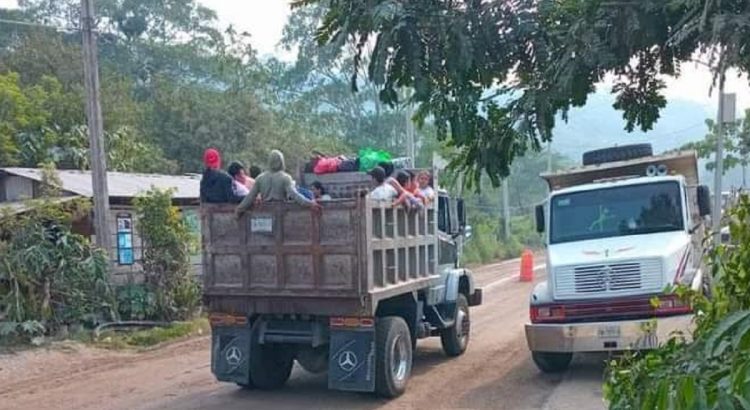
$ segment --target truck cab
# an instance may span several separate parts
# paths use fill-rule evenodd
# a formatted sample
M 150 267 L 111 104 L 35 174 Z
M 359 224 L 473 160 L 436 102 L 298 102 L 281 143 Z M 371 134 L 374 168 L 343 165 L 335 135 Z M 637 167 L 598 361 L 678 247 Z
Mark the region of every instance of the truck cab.
M 674 330 L 687 330 L 693 317 L 690 305 L 667 290 L 681 284 L 700 291 L 708 282 L 702 264 L 703 218 L 710 213 L 710 195 L 706 187 L 698 185 L 697 160 L 694 151 L 656 156 L 646 156 L 586 165 L 580 168 L 542 176 L 550 185 L 550 193 L 544 204 L 537 207 L 537 227 L 545 237 L 548 280 L 537 285 L 530 296 L 530 323 L 526 325 L 527 342 L 535 362 L 543 372 L 563 371 L 570 363 L 573 353 L 651 349 L 666 341 Z

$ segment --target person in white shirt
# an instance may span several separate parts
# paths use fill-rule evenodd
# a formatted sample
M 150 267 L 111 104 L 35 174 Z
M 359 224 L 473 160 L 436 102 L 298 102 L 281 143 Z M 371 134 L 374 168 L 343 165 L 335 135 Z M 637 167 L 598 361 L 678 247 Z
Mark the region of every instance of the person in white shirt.
M 316 181 L 311 184 L 311 189 L 313 194 L 316 201 L 329 201 L 332 199 L 330 195 L 327 194 L 324 187 L 320 181 Z
M 430 173 L 426 171 L 421 171 L 417 177 L 419 185 L 419 190 L 426 204 L 431 203 L 435 198 L 435 191 L 432 186 L 432 179 Z
M 379 201 L 388 201 L 390 202 L 394 200 L 398 197 L 398 193 L 392 185 L 386 182 L 387 177 L 383 168 L 378 166 L 372 169 L 369 174 L 374 179 L 376 186 L 369 195 L 371 199 Z
M 227 171 L 232 178 L 232 188 L 235 195 L 240 196 L 244 196 L 248 195 L 249 191 L 247 184 L 247 176 L 245 173 L 245 169 L 243 164 L 238 161 L 233 161 L 229 166 Z

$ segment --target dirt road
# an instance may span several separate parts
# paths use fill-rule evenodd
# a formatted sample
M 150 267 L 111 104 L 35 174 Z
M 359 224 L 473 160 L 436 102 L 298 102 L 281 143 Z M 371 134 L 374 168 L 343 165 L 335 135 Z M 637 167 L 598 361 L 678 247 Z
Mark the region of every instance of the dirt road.
M 286 388 L 275 392 L 244 391 L 234 386 L 215 382 L 209 368 L 209 337 L 204 337 L 175 344 L 146 353 L 119 353 L 86 348 L 73 344 L 67 349 L 38 350 L 0 356 L 0 408 L 7 409 L 367 409 L 566 409 L 584 410 L 605 408 L 600 395 L 604 357 L 588 356 L 577 358 L 568 373 L 552 376 L 540 374 L 531 361 L 525 342 L 523 326 L 528 316 L 527 299 L 533 284 L 517 282 L 518 261 L 511 261 L 475 269 L 479 283 L 485 288 L 483 305 L 472 310 L 472 339 L 467 353 L 459 358 L 450 360 L 443 355 L 438 340 L 420 341 L 413 367 L 413 375 L 405 395 L 390 402 L 369 395 L 327 391 L 325 375 L 311 375 L 296 367 Z M 542 266 L 536 266 L 536 280 L 544 277 Z

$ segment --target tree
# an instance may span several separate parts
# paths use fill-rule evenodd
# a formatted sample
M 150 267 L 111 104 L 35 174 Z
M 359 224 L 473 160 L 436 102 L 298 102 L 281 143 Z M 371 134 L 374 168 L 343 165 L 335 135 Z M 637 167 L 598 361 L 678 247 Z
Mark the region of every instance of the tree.
M 348 145 L 352 151 L 368 146 L 389 151 L 400 157 L 407 154 L 407 124 L 410 120 L 409 108 L 405 105 L 388 106 L 379 99 L 377 87 L 361 78 L 365 75 L 364 67 L 356 63 L 356 47 L 349 45 L 340 53 L 336 46 L 330 45 L 319 47 L 315 39 L 316 28 L 321 23 L 326 9 L 318 5 L 295 10 L 290 16 L 284 29 L 281 45 L 289 51 L 295 50 L 297 58 L 291 66 L 272 60 L 267 67 L 275 74 L 269 76 L 270 86 L 280 111 L 297 123 L 304 124 L 315 134 L 336 137 Z M 415 136 L 416 144 L 420 147 L 432 129 L 426 129 Z M 358 90 L 357 94 L 349 91 L 353 81 Z M 359 71 L 357 78 L 352 80 L 351 72 L 355 69 Z
M 745 186 L 746 178 L 746 168 L 748 164 L 750 151 L 750 114 L 750 110 L 746 110 L 744 118 L 729 124 L 725 124 L 723 128 L 724 134 L 723 142 L 724 146 L 724 160 L 723 173 L 737 166 L 741 166 L 743 171 L 743 186 Z M 703 140 L 686 144 L 680 149 L 692 149 L 697 151 L 699 157 L 706 159 L 714 157 L 716 150 L 718 132 L 715 121 L 711 119 L 707 119 L 706 124 L 708 132 Z M 715 167 L 715 161 L 709 161 L 706 164 L 706 170 L 713 171 Z
M 368 77 L 379 87 L 381 100 L 390 105 L 399 102 L 398 88 L 411 87 L 415 92 L 410 100 L 420 105 L 415 118 L 420 122 L 433 119 L 440 139 L 449 140 L 461 151 L 453 165 L 470 176 L 475 185 L 485 172 L 496 185 L 510 170 L 510 165 L 515 157 L 550 140 L 556 117 L 560 114 L 565 119 L 571 107 L 582 106 L 606 74 L 614 74 L 617 79 L 612 91 L 616 96 L 615 108 L 622 111 L 627 131 L 638 127 L 645 131 L 652 127 L 666 103 L 662 91 L 665 86 L 662 76 L 679 76 L 680 63 L 687 61 L 697 52 L 707 52 L 719 82 L 726 67 L 735 67 L 746 73 L 750 67 L 750 50 L 744 47 L 750 34 L 744 23 L 750 15 L 750 7 L 745 1 L 681 0 L 670 1 L 640 0 L 626 2 L 565 0 L 559 1 L 520 0 L 408 1 L 381 0 L 377 1 L 297 0 L 295 6 L 322 4 L 328 9 L 317 35 L 319 43 L 337 45 L 356 44 L 355 77 L 368 45 L 373 46 L 367 65 Z

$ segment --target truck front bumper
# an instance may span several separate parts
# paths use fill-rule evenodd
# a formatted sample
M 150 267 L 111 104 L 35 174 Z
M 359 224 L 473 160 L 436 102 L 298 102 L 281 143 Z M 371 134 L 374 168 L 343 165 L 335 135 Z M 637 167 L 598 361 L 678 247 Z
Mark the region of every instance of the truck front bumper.
M 675 332 L 682 332 L 687 338 L 692 325 L 693 314 L 676 316 L 648 319 L 605 322 L 582 323 L 544 324 L 527 324 L 525 328 L 527 343 L 530 351 L 547 352 L 591 352 L 637 350 L 645 350 L 655 348 L 669 340 Z

